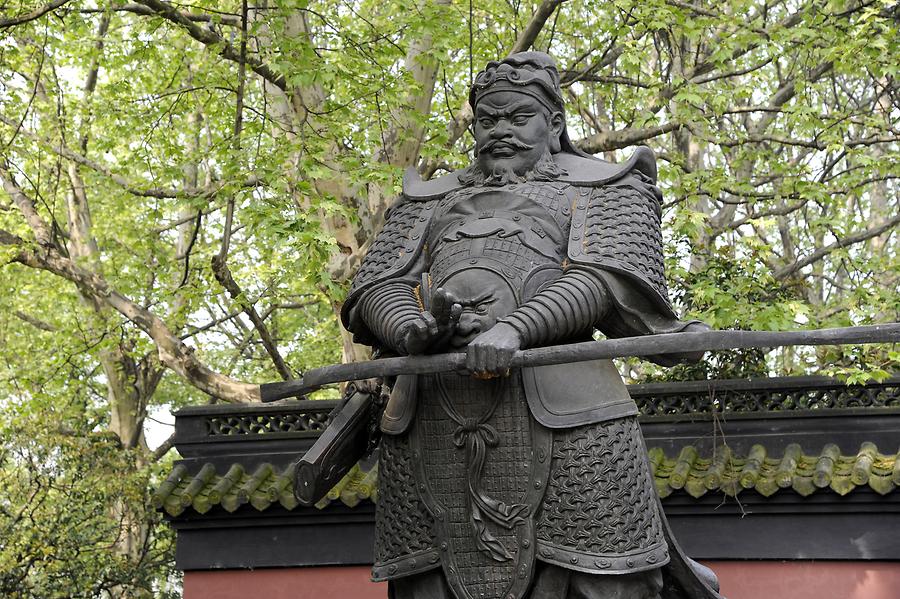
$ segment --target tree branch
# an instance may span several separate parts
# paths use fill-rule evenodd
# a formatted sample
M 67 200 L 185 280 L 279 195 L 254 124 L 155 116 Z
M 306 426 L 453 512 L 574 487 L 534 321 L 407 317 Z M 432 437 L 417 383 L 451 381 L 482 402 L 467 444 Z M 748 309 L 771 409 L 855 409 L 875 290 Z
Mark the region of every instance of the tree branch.
M 777 270 L 774 274 L 775 278 L 781 280 L 791 276 L 801 269 L 820 260 L 834 251 L 878 236 L 890 230 L 900 222 L 900 215 L 897 215 L 883 223 L 846 237 L 817 250 L 808 256 L 798 260 Z
M 66 4 L 70 0 L 53 0 L 52 2 L 29 13 L 8 19 L 0 19 L 0 29 L 3 29 L 19 25 L 37 19 L 50 12 Z
M 46 322 L 19 310 L 16 310 L 12 312 L 16 317 L 38 329 L 48 332 L 57 332 L 58 329 L 54 326 Z
M 53 248 L 44 246 L 31 250 L 24 240 L 4 230 L 0 230 L 0 244 L 14 247 L 18 251 L 11 256 L 12 261 L 37 269 L 52 273 L 78 286 L 81 292 L 113 308 L 148 335 L 156 344 L 160 361 L 181 376 L 187 382 L 203 392 L 226 401 L 244 403 L 259 401 L 259 386 L 235 380 L 213 371 L 197 359 L 193 350 L 178 339 L 161 319 L 117 291 L 102 277 L 79 266 Z
M 142 189 L 136 186 L 126 178 L 113 172 L 110 168 L 79 153 L 62 144 L 55 144 L 50 140 L 22 128 L 19 133 L 44 146 L 58 155 L 90 169 L 109 178 L 115 184 L 134 196 L 161 199 L 185 199 L 201 197 L 212 197 L 228 184 L 224 181 L 220 181 L 211 186 L 190 190 L 179 191 L 174 189 L 159 187 Z M 262 185 L 262 181 L 254 174 L 241 183 L 241 187 L 256 187 Z M 17 123 L 0 113 L 0 122 L 12 127 L 16 127 Z
M 660 126 L 637 129 L 630 128 L 618 131 L 610 131 L 597 133 L 575 142 L 576 146 L 583 151 L 592 154 L 624 148 L 659 136 L 684 127 L 681 123 L 670 122 Z
M 211 23 L 215 24 L 219 23 L 226 25 L 237 27 L 241 26 L 241 18 L 237 15 L 225 13 L 208 14 L 206 13 L 194 13 L 182 11 L 179 13 L 185 18 L 193 22 Z M 139 4 L 128 3 L 124 5 L 111 7 L 93 8 L 86 8 L 78 9 L 78 12 L 86 14 L 96 13 L 119 12 L 126 12 L 144 16 L 153 16 L 157 14 L 149 7 Z
M 259 335 L 265 349 L 269 355 L 279 374 L 285 380 L 290 380 L 295 377 L 284 361 L 278 350 L 274 341 L 264 321 L 251 303 L 249 303 L 233 276 L 223 256 L 220 254 L 212 258 L 212 269 L 216 279 L 226 290 L 234 301 L 238 302 L 253 324 Z
M 152 10 L 154 14 L 180 26 L 194 39 L 210 48 L 224 58 L 237 63 L 241 62 L 240 52 L 214 31 L 199 26 L 167 2 L 160 0 L 139 0 L 139 4 L 146 6 Z M 253 57 L 247 57 L 246 64 L 262 78 L 286 93 L 288 89 L 284 76 L 274 72 L 265 62 Z
M 47 246 L 53 245 L 51 229 L 44 220 L 38 213 L 33 200 L 24 193 L 15 181 L 8 169 L 8 163 L 4 163 L 0 165 L 0 177 L 2 177 L 3 187 L 13 200 L 16 205 L 34 234 L 39 244 Z
M 534 13 L 530 21 L 522 31 L 508 53 L 513 54 L 526 51 L 532 46 L 549 18 L 560 4 L 566 0 L 544 0 Z

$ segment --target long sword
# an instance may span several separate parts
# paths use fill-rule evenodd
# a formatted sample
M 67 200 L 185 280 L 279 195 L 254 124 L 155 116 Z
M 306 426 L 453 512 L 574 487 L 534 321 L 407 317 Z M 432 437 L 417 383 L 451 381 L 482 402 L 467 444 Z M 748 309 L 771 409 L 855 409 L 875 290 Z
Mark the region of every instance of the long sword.
M 900 343 L 900 322 L 875 325 L 825 329 L 769 332 L 733 330 L 673 333 L 584 342 L 519 350 L 512 359 L 511 367 L 516 368 L 549 365 L 615 358 L 734 349 L 767 348 L 803 345 L 810 346 L 851 344 Z M 328 384 L 405 374 L 429 374 L 442 372 L 465 371 L 466 353 L 460 352 L 430 355 L 386 358 L 364 362 L 331 365 L 310 370 L 300 379 L 259 385 L 261 400 L 267 402 L 304 395 Z

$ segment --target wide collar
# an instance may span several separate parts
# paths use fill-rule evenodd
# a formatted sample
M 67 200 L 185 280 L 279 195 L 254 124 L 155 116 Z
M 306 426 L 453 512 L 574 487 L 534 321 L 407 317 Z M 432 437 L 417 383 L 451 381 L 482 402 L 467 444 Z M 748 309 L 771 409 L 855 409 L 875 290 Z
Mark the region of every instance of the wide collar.
M 612 163 L 599 159 L 562 152 L 554 155 L 552 159 L 567 173 L 556 180 L 578 186 L 594 187 L 613 182 L 624 177 L 636 169 L 655 183 L 657 172 L 654 154 L 649 148 L 640 145 L 628 161 L 620 164 Z M 403 179 L 403 194 L 408 200 L 421 201 L 436 199 L 465 186 L 459 181 L 459 175 L 463 173 L 462 169 L 428 181 L 422 180 L 415 168 L 411 167 L 405 172 Z

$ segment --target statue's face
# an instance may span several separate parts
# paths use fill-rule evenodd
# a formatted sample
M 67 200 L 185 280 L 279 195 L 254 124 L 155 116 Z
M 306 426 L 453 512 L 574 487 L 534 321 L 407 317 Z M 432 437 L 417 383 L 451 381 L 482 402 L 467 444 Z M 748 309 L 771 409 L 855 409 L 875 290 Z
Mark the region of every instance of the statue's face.
M 442 287 L 454 295 L 462 308 L 458 323 L 449 342 L 452 348 L 463 348 L 473 339 L 481 333 L 493 327 L 497 320 L 510 313 L 517 308 L 516 298 L 510 286 L 497 274 L 480 268 L 474 268 L 456 273 L 443 283 Z
M 529 95 L 507 90 L 498 90 L 482 97 L 475 110 L 474 133 L 479 166 L 484 174 L 489 174 L 498 170 L 506 170 L 521 175 L 531 170 L 549 147 L 551 139 L 560 137 L 563 116 L 559 113 L 551 114 L 538 100 Z

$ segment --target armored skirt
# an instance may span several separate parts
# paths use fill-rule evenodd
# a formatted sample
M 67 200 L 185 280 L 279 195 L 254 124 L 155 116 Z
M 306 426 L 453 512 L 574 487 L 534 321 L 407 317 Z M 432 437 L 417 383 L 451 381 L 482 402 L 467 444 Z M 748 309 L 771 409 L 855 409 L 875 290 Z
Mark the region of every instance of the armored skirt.
M 531 417 L 518 371 L 509 377 L 481 380 L 460 373 L 419 377 L 415 418 L 407 433 L 382 437 L 373 580 L 391 580 L 393 598 L 444 597 L 462 599 L 547 599 L 564 597 L 655 599 L 662 584 L 658 568 L 669 561 L 668 550 L 641 434 L 634 416 L 565 429 L 548 429 Z

